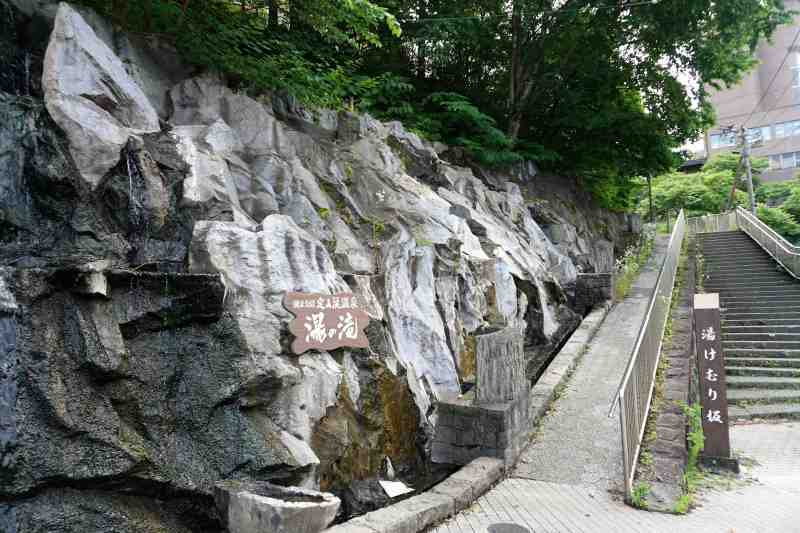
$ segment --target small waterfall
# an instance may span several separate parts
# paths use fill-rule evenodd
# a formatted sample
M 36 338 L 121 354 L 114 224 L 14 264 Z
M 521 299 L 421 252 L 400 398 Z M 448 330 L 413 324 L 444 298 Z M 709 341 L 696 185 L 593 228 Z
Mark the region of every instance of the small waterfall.
M 17 305 L 13 296 L 6 286 L 2 273 L 0 273 L 0 471 L 7 468 L 14 469 L 13 457 L 12 453 L 17 444 L 17 422 L 16 418 L 17 406 L 17 334 L 16 313 Z M 16 523 L 13 506 L 5 508 L 0 504 L 0 530 L 12 533 L 16 531 Z
M 128 208 L 129 234 L 139 234 L 144 229 L 145 223 L 145 217 L 140 199 L 144 189 L 144 182 L 142 174 L 137 162 L 134 152 L 129 145 L 125 151 L 126 162 L 129 185 Z
M 23 78 L 24 86 L 24 96 L 31 96 L 31 72 L 31 59 L 30 52 L 25 51 L 24 60 L 24 80 Z
M 16 322 L 15 317 L 0 310 L 0 465 L 5 466 L 6 460 L 5 456 L 15 445 L 17 437 L 15 414 L 17 389 L 16 378 L 17 359 L 16 354 Z

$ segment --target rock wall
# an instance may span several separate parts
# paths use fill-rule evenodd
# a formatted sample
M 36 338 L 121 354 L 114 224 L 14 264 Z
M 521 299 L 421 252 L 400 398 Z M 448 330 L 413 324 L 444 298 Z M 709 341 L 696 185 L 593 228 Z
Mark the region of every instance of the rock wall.
M 618 217 L 603 232 L 559 211 L 569 204 L 566 196 L 545 213 L 531 199 L 539 177 L 524 172 L 491 178 L 443 160 L 434 148 L 396 123 L 381 123 L 365 115 L 305 109 L 289 97 L 252 97 L 230 88 L 218 74 L 191 72 L 165 44 L 122 34 L 92 13 L 42 0 L 0 0 L 0 355 L 0 525 L 4 531 L 221 531 L 212 503 L 212 484 L 225 479 L 262 480 L 342 491 L 354 480 L 375 476 L 387 458 L 406 482 L 427 479 L 434 400 L 474 380 L 475 332 L 486 326 L 520 328 L 525 332 L 526 358 L 546 358 L 578 322 L 571 294 L 580 265 L 611 265 Z M 355 292 L 370 315 L 370 349 L 290 355 L 289 314 L 281 305 L 284 291 Z

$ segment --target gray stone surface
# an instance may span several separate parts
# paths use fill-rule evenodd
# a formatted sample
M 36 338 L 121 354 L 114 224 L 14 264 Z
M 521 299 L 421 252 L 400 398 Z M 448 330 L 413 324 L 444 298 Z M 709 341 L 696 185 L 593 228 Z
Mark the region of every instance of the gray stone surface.
M 614 275 L 612 271 L 605 273 L 580 273 L 576 281 L 575 292 L 575 309 L 582 313 L 584 313 L 591 309 L 596 305 L 606 301 L 613 301 L 614 297 Z
M 230 533 L 319 533 L 333 520 L 341 502 L 333 494 L 292 487 L 286 487 L 265 483 L 233 481 L 219 482 L 215 487 L 215 500 L 218 508 L 225 521 L 225 526 Z
M 69 138 L 71 153 L 86 184 L 94 190 L 98 187 L 107 171 L 117 164 L 120 154 L 130 135 L 159 131 L 158 116 L 144 93 L 126 72 L 121 61 L 76 11 L 66 3 L 61 3 L 54 23 L 54 27 L 45 57 L 42 83 L 48 112 Z
M 63 9 L 56 33 L 1 0 L 0 42 L 10 53 L 0 55 L 0 264 L 9 266 L 8 291 L 17 295 L 19 310 L 4 325 L 4 339 L 14 338 L 13 357 L 5 357 L 2 384 L 6 441 L 0 474 L 3 496 L 11 499 L 17 530 L 152 531 L 220 530 L 209 489 L 222 478 L 265 479 L 341 491 L 354 480 L 374 477 L 387 456 L 402 480 L 424 473 L 433 437 L 431 401 L 458 391 L 474 372 L 474 334 L 488 324 L 524 328 L 529 359 L 547 360 L 579 320 L 569 297 L 578 271 L 565 246 L 555 247 L 531 214 L 531 197 L 506 173 L 483 174 L 445 162 L 431 146 L 396 123 L 386 125 L 370 117 L 307 109 L 284 97 L 253 98 L 230 89 L 221 77 L 201 73 L 192 79 L 167 46 L 141 36 L 127 36 L 86 9 Z M 368 303 L 370 350 L 291 356 L 281 292 L 287 290 L 354 290 Z M 520 432 L 494 438 L 505 460 L 521 446 Z M 616 227 L 575 230 L 578 237 L 617 241 Z M 491 416 L 511 420 L 518 411 L 497 410 Z M 45 2 L 14 0 L 38 11 Z
M 476 356 L 477 370 L 475 390 L 475 402 L 479 405 L 485 403 L 494 403 L 517 400 L 527 395 L 529 384 L 525 372 L 525 363 L 523 349 L 523 332 L 520 328 L 512 326 L 495 332 L 476 335 Z

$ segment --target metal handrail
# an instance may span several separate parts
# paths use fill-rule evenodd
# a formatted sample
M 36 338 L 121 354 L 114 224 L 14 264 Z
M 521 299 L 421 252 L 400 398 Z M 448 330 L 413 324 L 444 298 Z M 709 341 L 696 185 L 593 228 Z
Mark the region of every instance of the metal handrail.
M 794 277 L 800 278 L 800 247 L 793 245 L 754 215 L 741 207 L 737 207 L 736 212 L 737 223 L 740 229 L 746 233 L 754 240 L 786 270 Z
M 681 210 L 671 235 L 666 255 L 660 269 L 655 288 L 651 296 L 648 308 L 616 396 L 609 411 L 609 417 L 613 416 L 617 406 L 619 407 L 625 481 L 625 491 L 626 499 L 630 500 L 632 493 L 632 484 L 647 418 L 649 412 L 664 332 L 669 312 L 677 269 L 682 246 L 687 227 L 685 213 Z

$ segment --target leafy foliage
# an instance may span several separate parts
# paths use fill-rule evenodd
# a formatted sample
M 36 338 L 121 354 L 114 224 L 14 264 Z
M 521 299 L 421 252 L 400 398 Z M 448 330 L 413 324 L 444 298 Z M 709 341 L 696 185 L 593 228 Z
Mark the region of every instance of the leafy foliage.
M 270 27 L 268 7 L 259 2 L 234 3 L 228 0 L 193 0 L 182 2 L 155 0 L 80 0 L 129 30 L 159 34 L 171 38 L 178 49 L 187 60 L 197 65 L 226 72 L 245 89 L 256 91 L 272 90 L 285 91 L 305 102 L 322 106 L 337 107 L 365 80 L 355 78 L 357 51 L 363 47 L 380 46 L 379 28 L 383 23 L 391 34 L 400 34 L 397 22 L 386 10 L 366 0 L 293 0 L 287 4 L 273 2 L 289 15 Z
M 682 0 L 678 2 L 598 2 L 591 0 L 267 0 L 80 0 L 129 30 L 166 35 L 193 64 L 223 71 L 241 88 L 257 93 L 268 90 L 289 92 L 303 102 L 321 106 L 367 110 L 385 119 L 398 119 L 425 136 L 460 147 L 467 156 L 482 164 L 507 165 L 530 158 L 549 170 L 579 176 L 605 207 L 620 209 L 631 207 L 641 186 L 640 176 L 666 172 L 675 165 L 674 150 L 711 122 L 706 86 L 734 84 L 753 64 L 753 47 L 789 17 L 781 0 Z M 696 89 L 681 83 L 677 71 L 695 77 Z
M 669 173 L 654 178 L 652 184 L 654 209 L 657 215 L 666 211 L 675 212 L 685 208 L 688 217 L 710 213 L 718 213 L 727 210 L 738 160 L 736 155 L 722 154 L 706 163 L 701 172 L 689 174 L 678 172 Z M 748 202 L 745 184 L 740 180 L 734 193 L 734 204 L 745 206 Z M 753 159 L 753 168 L 756 173 L 766 168 L 767 162 L 761 159 Z
M 768 207 L 760 204 L 757 208 L 756 213 L 759 219 L 785 238 L 789 241 L 796 244 L 800 241 L 800 225 L 790 213 L 780 207 Z
M 738 166 L 738 158 L 734 155 L 722 154 L 706 163 L 701 172 L 690 174 L 675 172 L 656 177 L 653 181 L 653 204 L 657 216 L 668 210 L 674 213 L 684 208 L 688 216 L 697 216 L 712 213 L 720 213 L 729 208 L 729 199 L 734 177 Z M 754 177 L 755 196 L 758 203 L 756 216 L 791 242 L 800 242 L 800 180 L 785 182 L 762 184 Z M 749 203 L 744 180 L 738 180 L 734 196 L 734 205 L 747 207 Z M 767 168 L 768 164 L 765 159 L 752 159 L 752 166 L 756 175 Z
M 674 166 L 673 151 L 686 139 L 696 136 L 712 119 L 705 86 L 734 84 L 753 64 L 752 50 L 758 41 L 788 19 L 782 2 L 753 0 L 684 0 L 676 2 L 600 3 L 590 0 L 469 0 L 454 2 L 447 0 L 376 0 L 396 15 L 404 31 L 400 37 L 387 39 L 380 50 L 369 51 L 365 71 L 389 70 L 408 79 L 422 95 L 447 91 L 462 94 L 483 113 L 490 116 L 514 143 L 529 143 L 537 147 L 535 155 L 541 166 L 582 177 L 591 190 L 609 207 L 626 208 L 630 202 L 629 189 L 638 183 L 636 176 L 661 173 Z M 676 72 L 688 73 L 699 81 L 694 89 L 676 78 Z

